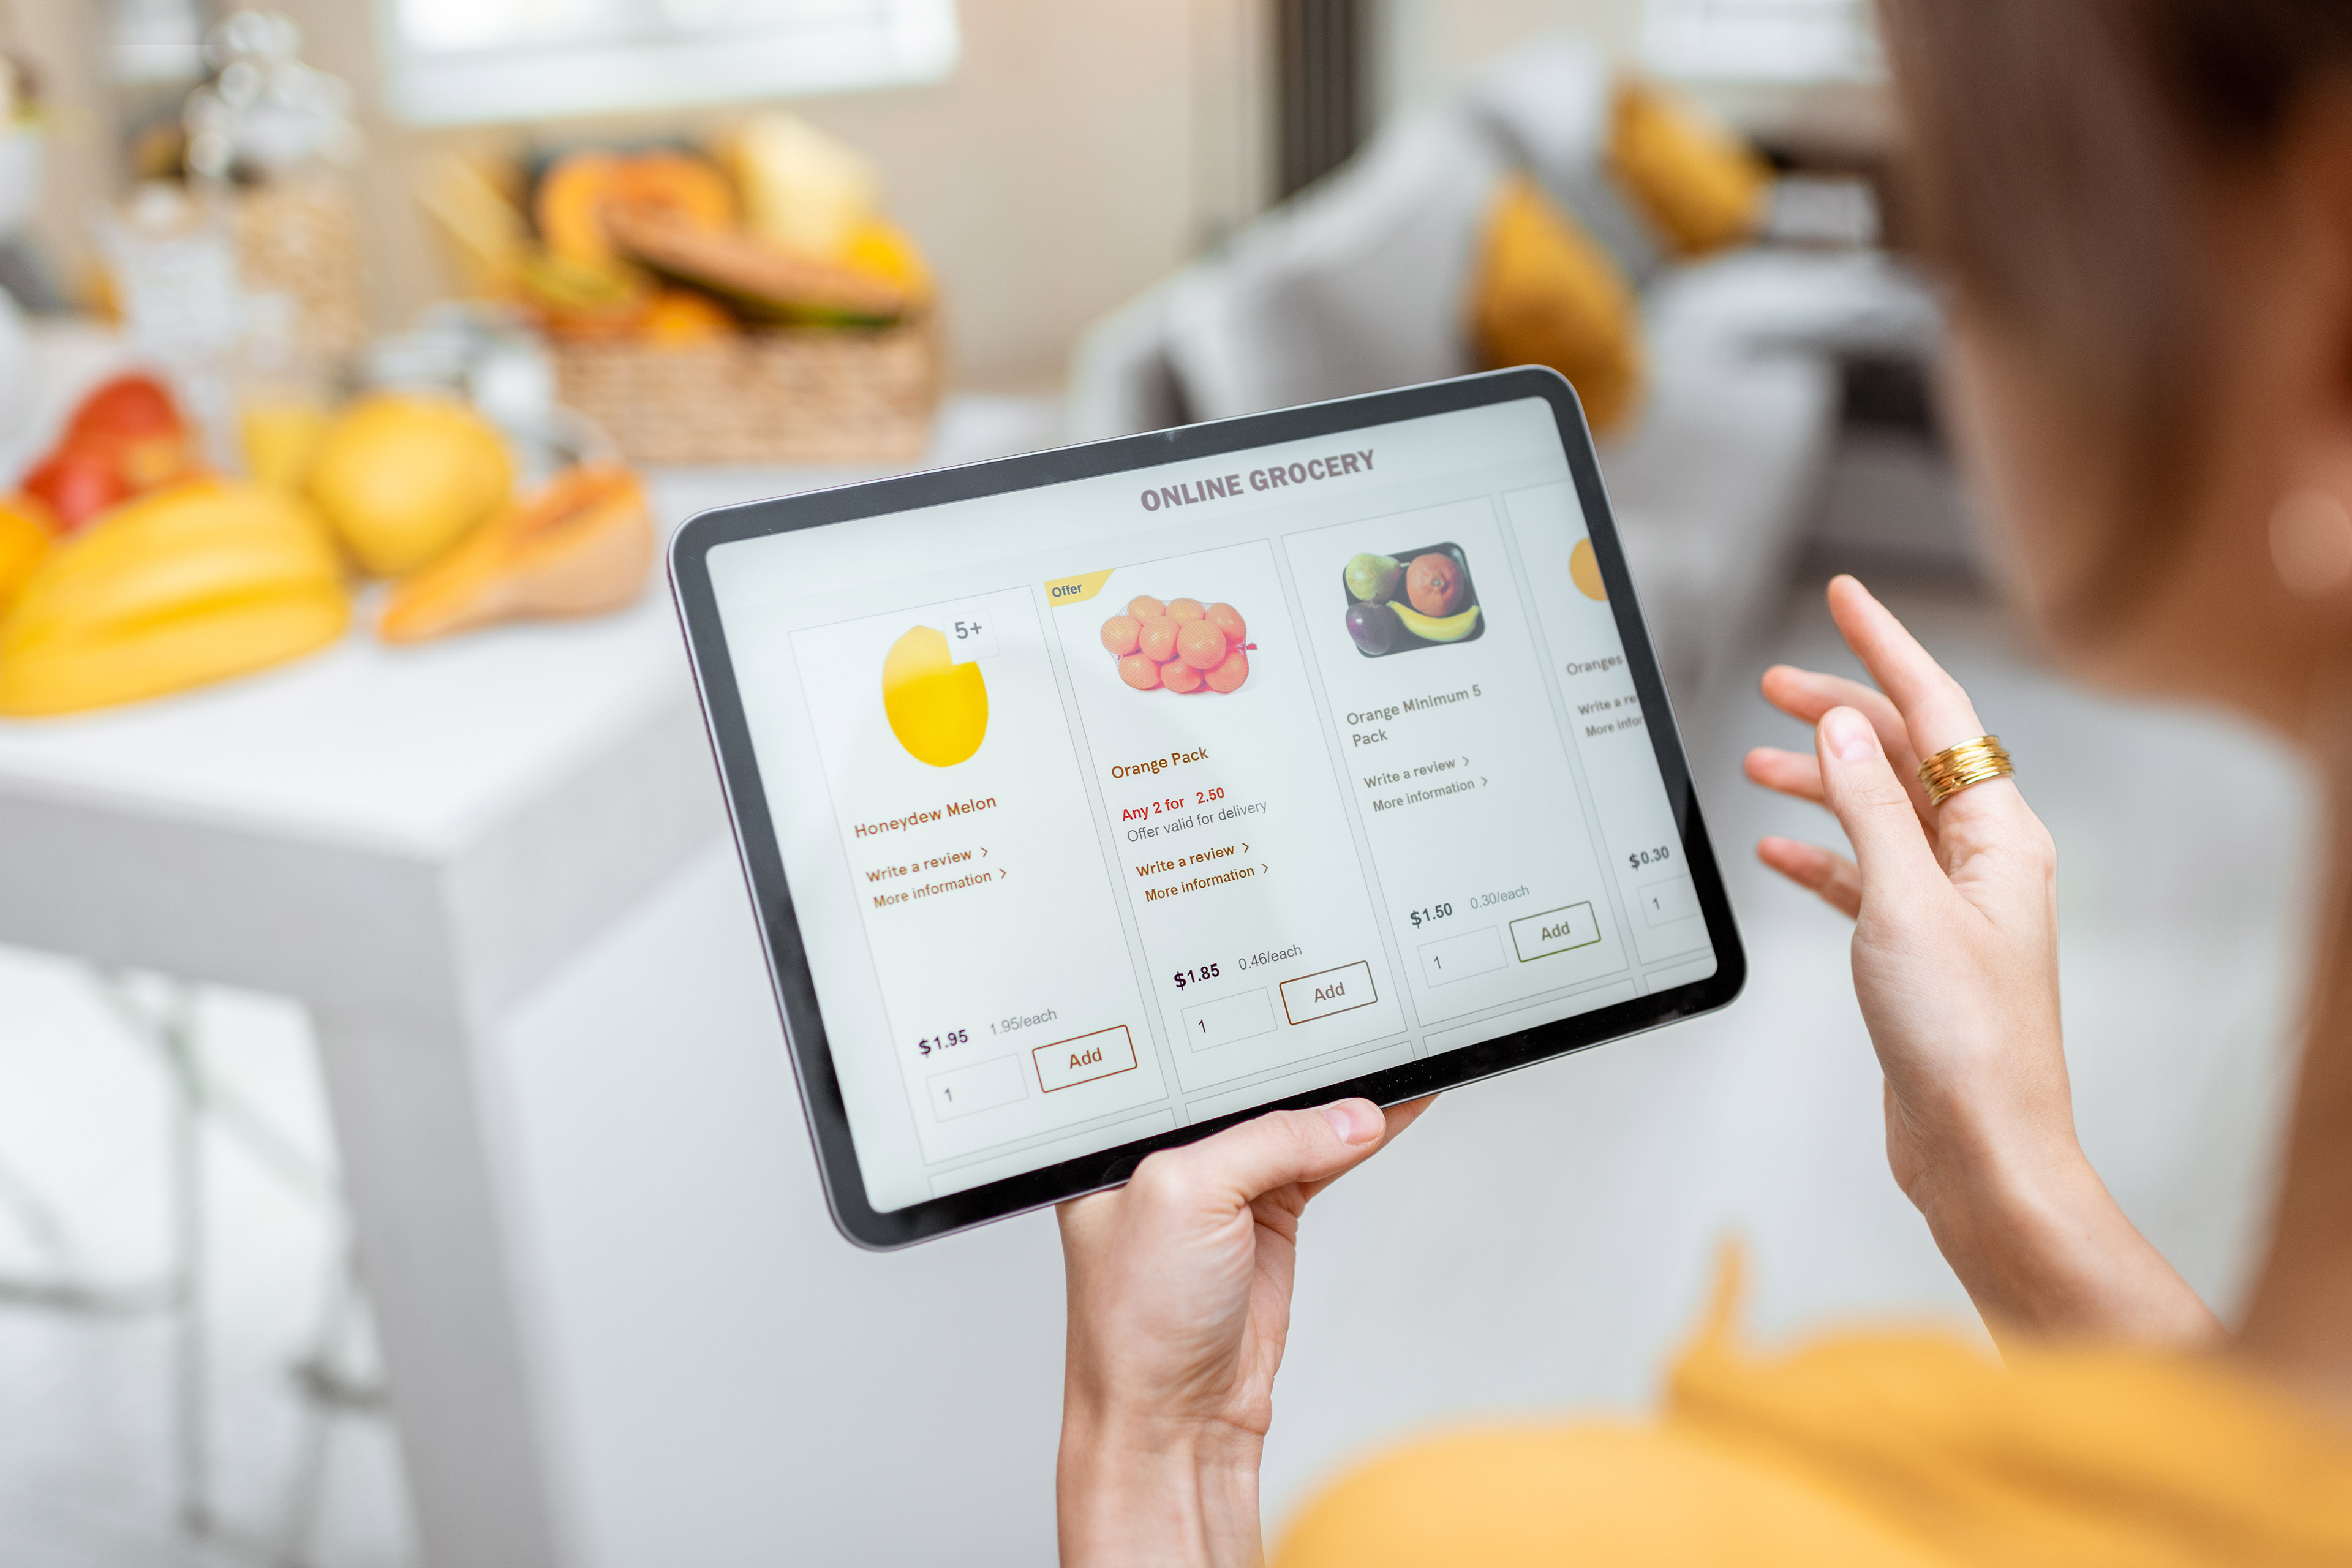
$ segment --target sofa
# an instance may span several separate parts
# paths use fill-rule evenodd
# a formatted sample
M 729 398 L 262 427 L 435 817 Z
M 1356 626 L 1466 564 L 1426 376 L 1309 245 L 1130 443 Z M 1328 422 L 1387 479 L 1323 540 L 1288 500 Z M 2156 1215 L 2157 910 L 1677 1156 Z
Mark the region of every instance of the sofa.
M 1070 439 L 1094 439 L 1436 379 L 1477 370 L 1465 329 L 1465 297 L 1482 219 L 1499 180 L 1523 170 L 1608 250 L 1638 291 L 1649 365 L 1647 398 L 1632 427 L 1600 447 L 1612 503 L 1671 691 L 1687 704 L 1722 674 L 1782 595 L 1838 424 L 1841 356 L 1931 353 L 1938 328 L 1935 300 L 1902 267 L 1875 253 L 1760 243 L 1691 264 L 1675 264 L 1607 174 L 1603 153 L 1613 71 L 1600 49 L 1565 35 L 1538 40 L 1493 62 L 1449 98 L 1391 122 L 1341 169 L 1093 326 L 1075 352 L 1066 415 Z

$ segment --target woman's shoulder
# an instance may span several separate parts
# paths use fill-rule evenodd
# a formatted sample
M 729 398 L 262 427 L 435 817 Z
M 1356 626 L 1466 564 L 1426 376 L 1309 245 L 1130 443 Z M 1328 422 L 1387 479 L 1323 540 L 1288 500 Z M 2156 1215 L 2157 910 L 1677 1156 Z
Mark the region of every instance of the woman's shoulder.
M 1518 1424 L 1445 1432 L 1395 1448 L 1349 1471 L 1297 1515 L 1275 1558 L 1278 1567 L 1577 1563 L 1937 1564 L 2051 1562 L 2115 1565 L 2352 1562 L 2352 1431 L 2219 1358 L 2113 1345 L 2026 1347 L 2006 1357 L 1946 1330 L 1893 1327 L 1822 1336 L 1774 1354 L 1749 1351 L 1720 1312 L 1673 1370 L 1660 1416 L 1643 1423 Z
M 1777 1355 L 1749 1352 L 1727 1332 L 1702 1336 L 1671 1376 L 1663 1424 L 1762 1462 L 1795 1468 L 1877 1516 L 1936 1536 L 1968 1563 L 2061 1545 L 2070 1562 L 2352 1562 L 2352 1429 L 2219 1356 L 2156 1348 L 2087 1343 L 2011 1346 L 2004 1357 L 1950 1332 L 1891 1328 L 1824 1336 Z M 2228 1542 L 2229 1550 L 2208 1559 L 2190 1548 L 2198 1540 Z
M 1925 1551 L 1807 1479 L 1662 1423 L 1528 1423 L 1443 1431 L 1391 1449 L 1353 1468 L 1318 1494 L 1289 1524 L 1272 1559 L 1274 1568 L 1538 1568 L 1571 1562 L 1593 1567 L 1736 1563 L 1749 1568 L 1946 1568 L 1951 1560 Z

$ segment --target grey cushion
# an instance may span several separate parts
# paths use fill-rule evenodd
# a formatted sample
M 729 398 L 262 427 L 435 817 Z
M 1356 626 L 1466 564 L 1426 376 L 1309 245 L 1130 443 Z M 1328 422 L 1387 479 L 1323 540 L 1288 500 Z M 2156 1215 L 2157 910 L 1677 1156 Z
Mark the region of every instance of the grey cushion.
M 1837 376 L 1834 367 L 1812 356 L 1698 354 L 1660 363 L 1651 405 L 1631 437 L 1601 450 L 1601 466 L 1633 578 L 1671 695 L 1680 703 L 1695 703 L 1723 673 L 1777 605 L 1801 542 L 1802 527 L 1836 423 Z
M 1180 276 L 1167 302 L 1168 350 L 1194 418 L 1215 418 L 1444 377 L 1472 370 L 1464 328 L 1464 304 L 1483 215 L 1507 163 L 1490 137 L 1456 106 L 1413 113 L 1393 125 L 1328 181 L 1252 226 L 1221 258 Z
M 1514 162 L 1526 168 L 1606 248 L 1637 287 L 1649 281 L 1664 264 L 1665 256 L 1646 222 L 1621 194 L 1607 172 L 1605 156 L 1611 117 L 1613 68 L 1601 49 L 1574 35 L 1551 35 L 1526 43 L 1484 66 L 1462 89 L 1461 103 Z
M 1194 418 L 1169 349 L 1170 300 L 1182 280 L 1181 275 L 1147 291 L 1093 325 L 1082 337 L 1074 353 L 1066 405 L 1064 439 L 1073 442 L 1090 441 L 1186 424 Z

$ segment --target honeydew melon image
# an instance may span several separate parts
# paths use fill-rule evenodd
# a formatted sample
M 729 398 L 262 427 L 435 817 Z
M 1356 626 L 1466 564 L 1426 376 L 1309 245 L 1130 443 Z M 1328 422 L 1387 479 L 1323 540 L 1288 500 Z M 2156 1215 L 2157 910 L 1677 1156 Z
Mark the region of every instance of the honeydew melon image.
M 885 658 L 882 673 L 884 710 L 889 727 L 900 744 L 914 759 L 938 768 L 952 766 L 970 759 L 982 745 L 987 728 L 989 706 L 983 677 L 977 662 L 954 663 L 945 633 L 929 626 L 916 626 L 898 638 Z

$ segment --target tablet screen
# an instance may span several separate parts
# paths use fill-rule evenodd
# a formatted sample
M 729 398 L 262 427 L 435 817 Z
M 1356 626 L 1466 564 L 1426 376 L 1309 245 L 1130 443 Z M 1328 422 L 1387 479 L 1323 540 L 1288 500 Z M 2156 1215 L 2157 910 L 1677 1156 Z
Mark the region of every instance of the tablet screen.
M 1648 729 L 1633 681 L 1549 405 L 1533 396 L 1265 447 L 715 544 L 708 569 L 869 1203 L 883 1213 L 1709 976 L 1717 965 Z

